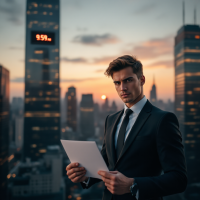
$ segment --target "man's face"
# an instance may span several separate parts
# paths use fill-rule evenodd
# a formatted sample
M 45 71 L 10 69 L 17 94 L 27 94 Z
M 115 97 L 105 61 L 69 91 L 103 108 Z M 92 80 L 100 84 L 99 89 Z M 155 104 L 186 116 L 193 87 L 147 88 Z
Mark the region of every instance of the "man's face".
M 145 82 L 145 78 L 143 75 L 138 79 L 137 75 L 134 72 L 133 74 L 133 70 L 131 67 L 127 67 L 117 72 L 114 72 L 112 78 L 115 85 L 116 91 L 117 91 L 119 96 L 122 100 L 129 108 L 140 100 L 143 96 L 143 86 Z

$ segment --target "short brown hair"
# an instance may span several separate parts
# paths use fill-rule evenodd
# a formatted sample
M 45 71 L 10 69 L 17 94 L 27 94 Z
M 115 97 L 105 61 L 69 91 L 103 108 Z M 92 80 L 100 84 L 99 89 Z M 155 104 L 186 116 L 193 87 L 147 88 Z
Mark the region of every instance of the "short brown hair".
M 111 76 L 112 78 L 113 73 L 121 70 L 122 69 L 129 67 L 132 67 L 134 73 L 137 75 L 138 79 L 143 75 L 143 67 L 142 63 L 133 56 L 128 55 L 124 55 L 124 56 L 119 57 L 111 62 L 109 65 L 109 66 L 104 73 L 104 74 L 109 77 Z

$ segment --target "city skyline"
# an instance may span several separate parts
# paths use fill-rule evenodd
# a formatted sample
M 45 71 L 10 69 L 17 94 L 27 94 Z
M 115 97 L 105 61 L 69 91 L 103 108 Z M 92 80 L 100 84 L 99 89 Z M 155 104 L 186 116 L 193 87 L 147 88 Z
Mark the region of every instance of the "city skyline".
M 160 2 L 153 0 L 148 3 L 141 1 L 127 1 L 123 3 L 119 1 L 115 2 L 115 10 L 113 10 L 113 1 L 105 2 L 92 3 L 88 0 L 83 3 L 78 0 L 76 1 L 61 1 L 61 42 L 60 61 L 61 97 L 63 98 L 67 88 L 72 85 L 77 88 L 77 98 L 79 102 L 82 94 L 93 93 L 95 102 L 101 102 L 100 96 L 104 94 L 108 96 L 110 100 L 115 100 L 118 105 L 120 101 L 115 90 L 111 79 L 106 78 L 103 73 L 111 60 L 120 55 L 125 54 L 131 54 L 135 55 L 140 59 L 144 66 L 144 73 L 146 76 L 146 82 L 144 86 L 144 92 L 149 99 L 149 93 L 152 86 L 152 77 L 154 73 L 156 78 L 158 99 L 169 99 L 174 100 L 174 72 L 173 55 L 174 37 L 177 31 L 182 25 L 182 1 L 176 1 Z M 14 96 L 23 96 L 24 86 L 24 71 L 25 41 L 24 37 L 25 33 L 25 10 L 24 1 L 13 1 L 11 4 L 3 2 L 0 4 L 2 20 L 4 21 L 0 21 L 1 25 L 5 27 L 2 31 L 1 44 L 0 50 L 2 57 L 1 64 L 10 70 L 11 74 L 11 82 L 10 87 L 11 92 L 10 99 Z M 185 0 L 185 14 L 186 12 L 185 24 L 193 24 L 194 7 L 196 7 L 197 17 L 197 24 L 199 23 L 200 3 L 194 0 L 190 1 Z M 11 27 L 15 27 L 15 36 L 9 37 L 9 41 L 5 42 L 3 38 L 11 33 Z M 8 12 L 14 8 L 15 5 L 16 11 L 12 14 L 13 19 L 8 17 Z M 118 14 L 123 5 L 122 14 Z M 170 15 L 165 11 L 170 9 Z M 94 15 L 94 20 L 90 18 Z M 134 27 L 129 25 L 134 23 Z M 13 59 L 8 59 L 9 55 Z M 96 7 L 100 8 L 97 12 Z M 103 11 L 103 15 L 99 10 Z

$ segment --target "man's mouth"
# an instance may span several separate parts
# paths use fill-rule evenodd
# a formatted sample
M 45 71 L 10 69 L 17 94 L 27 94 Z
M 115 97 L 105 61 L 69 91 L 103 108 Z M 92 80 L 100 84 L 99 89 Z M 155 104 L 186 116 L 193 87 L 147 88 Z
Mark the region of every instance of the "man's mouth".
M 123 97 L 123 98 L 128 96 L 130 94 L 127 93 L 125 94 L 120 95 Z

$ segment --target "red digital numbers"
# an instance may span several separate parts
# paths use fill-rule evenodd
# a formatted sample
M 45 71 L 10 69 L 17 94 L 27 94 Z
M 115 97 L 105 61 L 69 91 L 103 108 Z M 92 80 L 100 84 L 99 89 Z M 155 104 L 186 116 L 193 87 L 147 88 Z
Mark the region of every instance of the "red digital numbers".
M 52 38 L 48 38 L 48 35 L 44 34 L 36 34 L 36 40 L 39 41 L 44 41 L 51 42 L 52 40 Z

